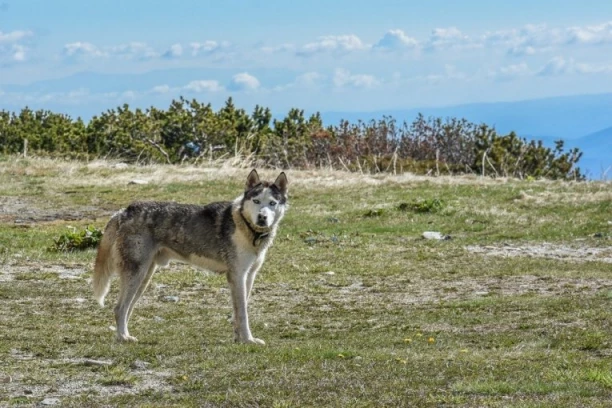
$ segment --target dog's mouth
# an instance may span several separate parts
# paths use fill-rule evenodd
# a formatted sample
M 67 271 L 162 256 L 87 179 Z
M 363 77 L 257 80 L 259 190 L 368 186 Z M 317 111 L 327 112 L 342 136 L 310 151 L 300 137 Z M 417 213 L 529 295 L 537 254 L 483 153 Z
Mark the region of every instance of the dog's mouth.
M 267 222 L 264 220 L 258 220 L 256 224 L 259 227 L 265 228 L 268 227 Z

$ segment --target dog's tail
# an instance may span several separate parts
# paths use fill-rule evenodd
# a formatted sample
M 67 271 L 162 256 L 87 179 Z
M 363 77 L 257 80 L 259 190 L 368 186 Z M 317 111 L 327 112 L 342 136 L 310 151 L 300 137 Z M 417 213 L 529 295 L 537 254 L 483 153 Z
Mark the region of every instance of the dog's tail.
M 114 273 L 114 268 L 113 249 L 116 238 L 119 225 L 119 214 L 115 214 L 110 220 L 106 227 L 101 241 L 99 245 L 93 272 L 93 289 L 94 297 L 102 308 L 104 305 L 104 299 L 110 288 L 111 278 Z

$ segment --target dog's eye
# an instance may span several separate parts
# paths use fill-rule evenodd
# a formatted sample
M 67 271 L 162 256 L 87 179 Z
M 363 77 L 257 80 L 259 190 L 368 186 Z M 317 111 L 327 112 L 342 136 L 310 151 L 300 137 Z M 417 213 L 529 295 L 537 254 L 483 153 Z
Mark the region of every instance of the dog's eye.
M 252 201 L 256 204 L 260 204 L 260 200 L 253 199 L 255 200 Z
M 272 201 L 268 204 L 272 207 L 274 207 L 277 203 L 273 201 Z

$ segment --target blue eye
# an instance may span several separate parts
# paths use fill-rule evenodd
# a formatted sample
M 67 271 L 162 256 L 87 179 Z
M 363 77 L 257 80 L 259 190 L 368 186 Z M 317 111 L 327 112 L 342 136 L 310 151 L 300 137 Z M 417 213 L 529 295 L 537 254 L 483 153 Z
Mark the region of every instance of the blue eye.
M 252 201 L 256 204 L 260 204 L 260 200 L 253 199 L 255 200 Z
M 272 207 L 274 207 L 277 203 L 273 201 L 272 201 L 268 204 Z

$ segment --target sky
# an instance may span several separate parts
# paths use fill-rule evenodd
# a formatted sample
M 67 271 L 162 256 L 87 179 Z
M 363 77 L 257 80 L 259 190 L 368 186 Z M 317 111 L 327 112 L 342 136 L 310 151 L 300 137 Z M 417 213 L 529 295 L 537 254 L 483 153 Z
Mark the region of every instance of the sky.
M 612 92 L 612 1 L 518 0 L 461 1 L 337 0 L 282 1 L 278 0 L 173 1 L 0 0 L 0 109 L 16 110 L 26 105 L 86 117 L 120 105 L 167 107 L 172 99 L 182 96 L 219 106 L 231 95 L 237 106 L 251 110 L 257 103 L 280 113 L 294 107 L 312 111 L 379 111 L 485 102 L 510 101 L 565 95 Z

